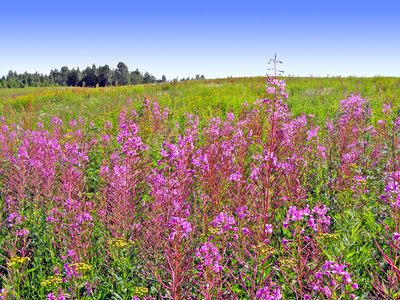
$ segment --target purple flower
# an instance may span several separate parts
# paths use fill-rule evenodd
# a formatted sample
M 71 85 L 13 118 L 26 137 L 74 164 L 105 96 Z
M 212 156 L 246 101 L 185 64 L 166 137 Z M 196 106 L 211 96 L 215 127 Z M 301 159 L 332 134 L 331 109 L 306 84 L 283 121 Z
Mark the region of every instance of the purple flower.
M 235 172 L 237 173 L 233 173 L 226 179 L 229 181 L 234 181 L 239 182 L 242 176 L 241 176 L 240 172 Z
M 234 121 L 235 120 L 235 116 L 234 113 L 230 112 L 232 113 L 228 113 L 227 115 L 227 119 L 231 121 Z
M 271 234 L 273 233 L 272 226 L 271 224 L 266 224 L 265 227 L 264 231 L 266 232 L 264 233 Z
M 51 121 L 51 125 L 54 126 L 58 127 L 58 126 L 63 124 L 62 120 L 56 117 L 53 117 Z
M 330 288 L 326 286 L 322 288 L 323 293 L 327 296 L 328 296 L 328 297 L 332 295 L 332 293 L 330 289 L 328 289 Z
M 105 123 L 105 126 L 107 130 L 112 128 L 113 125 L 112 122 L 111 122 L 107 120 Z
M 247 215 L 247 207 L 245 206 L 243 207 L 239 207 L 236 211 L 237 214 L 239 218 L 243 218 L 247 217 L 248 213 Z
M 382 113 L 386 113 L 390 114 L 392 112 L 391 107 L 391 105 L 390 104 L 386 105 L 385 104 L 381 106 L 383 107 Z
M 171 217 L 171 221 L 166 225 L 173 228 L 171 230 L 170 240 L 174 240 L 176 234 L 179 232 L 181 233 L 181 239 L 183 238 L 187 238 L 189 233 L 192 231 L 191 225 L 185 218 L 175 217 Z
M 221 212 L 211 223 L 215 229 L 215 227 L 217 227 L 221 228 L 224 232 L 229 230 L 233 230 L 236 229 L 232 226 L 235 224 L 235 220 L 233 216 L 225 212 Z
M 347 264 L 343 264 L 337 263 L 333 261 L 325 261 L 324 265 L 322 266 L 322 270 L 326 271 L 322 275 L 331 276 L 331 286 L 333 286 L 335 290 L 337 287 L 337 281 L 341 285 L 351 284 L 352 288 L 358 288 L 358 285 L 356 283 L 352 284 L 352 281 L 350 274 L 346 271 L 345 270 L 349 265 Z M 317 271 L 317 275 L 320 273 L 318 272 Z M 316 277 L 318 278 L 321 276 Z
M 242 233 L 244 233 L 246 235 L 250 235 L 250 233 L 249 229 L 248 229 L 245 227 L 242 228 Z
M 50 300 L 56 300 L 56 298 L 53 293 L 51 293 L 47 295 L 46 298 Z
M 29 230 L 28 230 L 25 228 L 22 229 L 17 232 L 18 237 L 19 236 L 24 236 L 29 234 Z
M 267 93 L 271 94 L 275 94 L 276 92 L 275 87 L 272 87 L 266 86 L 266 89 Z
M 197 249 L 195 257 L 202 259 L 202 264 L 200 268 L 197 269 L 201 270 L 205 267 L 210 267 L 211 269 L 214 273 L 218 273 L 223 270 L 222 269 L 222 265 L 221 267 L 220 262 L 222 258 L 217 248 L 210 242 L 207 242 L 202 245 L 200 249 Z
M 274 288 L 273 289 L 274 285 L 270 286 L 267 286 L 263 287 L 257 291 L 255 297 L 256 299 L 267 300 L 278 300 L 282 299 L 282 296 L 279 288 Z

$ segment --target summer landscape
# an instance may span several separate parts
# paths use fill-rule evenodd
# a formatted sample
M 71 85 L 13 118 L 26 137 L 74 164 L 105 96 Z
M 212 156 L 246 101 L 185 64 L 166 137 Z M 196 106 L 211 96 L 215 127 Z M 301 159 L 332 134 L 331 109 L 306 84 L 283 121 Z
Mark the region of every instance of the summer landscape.
M 128 300 L 173 299 L 261 299 L 265 300 L 298 299 L 400 299 L 400 74 L 397 68 L 397 75 L 341 76 L 285 75 L 291 64 L 273 52 L 261 63 L 265 76 L 209 76 L 206 69 L 190 69 L 193 75 L 170 79 L 160 73 L 129 71 L 128 64 L 117 62 L 114 69 L 100 60 L 99 67 L 88 61 L 92 67 L 51 69 L 47 76 L 37 72 L 10 71 L 0 79 L 0 299 L 113 299 Z

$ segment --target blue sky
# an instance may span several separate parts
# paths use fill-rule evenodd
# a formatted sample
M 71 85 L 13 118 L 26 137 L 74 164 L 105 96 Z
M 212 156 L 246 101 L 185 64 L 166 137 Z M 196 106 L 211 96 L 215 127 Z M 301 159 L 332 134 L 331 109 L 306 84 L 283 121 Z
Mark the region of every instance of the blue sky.
M 207 78 L 253 76 L 264 76 L 267 72 L 267 62 L 276 53 L 283 62 L 282 68 L 286 75 L 315 76 L 372 76 L 379 75 L 400 77 L 400 0 L 362 1 L 355 0 L 285 1 L 254 0 L 240 1 L 211 0 L 195 1 L 158 1 L 122 0 L 106 1 L 65 0 L 49 1 L 12 1 L 0 0 L 0 21 L 2 25 L 0 44 L 0 76 L 6 75 L 8 71 L 49 73 L 51 69 L 65 67 L 83 69 L 94 64 L 98 66 L 107 64 L 114 69 L 119 61 L 126 63 L 130 70 L 147 71 L 159 78 L 164 74 L 169 79 L 203 75 Z

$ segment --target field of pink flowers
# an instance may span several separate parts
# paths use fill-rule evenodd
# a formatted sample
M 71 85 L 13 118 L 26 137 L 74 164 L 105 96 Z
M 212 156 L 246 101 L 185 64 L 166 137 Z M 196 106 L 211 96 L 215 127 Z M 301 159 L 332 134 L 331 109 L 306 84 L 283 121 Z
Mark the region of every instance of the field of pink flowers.
M 341 101 L 337 115 L 325 120 L 317 120 L 314 115 L 293 116 L 286 104 L 285 81 L 274 78 L 267 81 L 268 98 L 242 104 L 240 111 L 227 113 L 225 119 L 213 118 L 203 125 L 197 115 L 187 114 L 183 124 L 170 124 L 170 110 L 146 99 L 141 109 L 136 111 L 129 100 L 120 113 L 117 122 L 106 121 L 101 127 L 81 119 L 70 122 L 68 131 L 61 130 L 62 121 L 54 116 L 47 131 L 40 122 L 35 130 L 26 130 L 22 124 L 8 124 L 6 117 L 0 117 L 0 199 L 2 203 L 0 242 L 1 299 L 269 299 L 400 299 L 399 239 L 400 198 L 400 111 L 383 104 L 382 119 L 372 124 L 372 111 L 368 101 L 355 94 Z

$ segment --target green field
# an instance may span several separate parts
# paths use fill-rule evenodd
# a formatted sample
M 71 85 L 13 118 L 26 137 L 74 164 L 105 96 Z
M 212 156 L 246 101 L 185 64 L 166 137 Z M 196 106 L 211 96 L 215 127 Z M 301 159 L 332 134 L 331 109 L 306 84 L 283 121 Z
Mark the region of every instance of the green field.
M 131 98 L 139 108 L 146 97 L 159 102 L 161 106 L 166 106 L 174 112 L 174 119 L 179 119 L 186 111 L 198 114 L 204 121 L 214 116 L 221 116 L 232 110 L 237 111 L 243 102 L 253 103 L 257 98 L 261 99 L 266 97 L 265 89 L 266 77 L 253 77 L 251 78 L 234 78 L 173 83 L 163 83 L 155 85 L 146 85 L 99 88 L 70 88 L 66 90 L 57 88 L 0 89 L 0 108 L 8 117 L 9 121 L 17 122 L 22 119 L 26 121 L 28 126 L 34 126 L 35 122 L 40 121 L 47 124 L 53 116 L 57 116 L 66 122 L 79 117 L 94 120 L 115 116 L 117 111 Z M 399 97 L 400 83 L 400 78 L 386 77 L 360 78 L 350 77 L 312 78 L 286 77 L 287 89 L 289 96 L 287 104 L 294 114 L 315 114 L 319 119 L 331 116 L 336 113 L 339 102 L 344 99 L 352 93 L 359 94 L 370 101 L 375 112 L 375 116 L 379 116 L 379 110 L 383 103 L 396 105 Z
M 69 87 L 26 87 L 24 88 L 4 88 L 0 89 L 0 98 L 14 98 L 18 96 L 33 93 L 39 93 L 45 91 L 54 91 L 66 89 L 72 89 Z
M 310 78 L 286 77 L 270 84 L 265 77 L 217 79 L 103 88 L 49 88 L 0 90 L 0 242 L 0 299 L 105 299 L 134 300 L 169 299 L 179 300 L 212 299 L 288 300 L 301 299 L 400 299 L 400 78 L 377 77 L 369 78 Z

